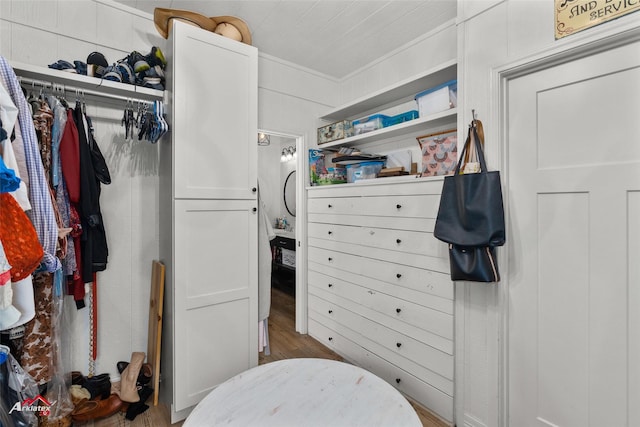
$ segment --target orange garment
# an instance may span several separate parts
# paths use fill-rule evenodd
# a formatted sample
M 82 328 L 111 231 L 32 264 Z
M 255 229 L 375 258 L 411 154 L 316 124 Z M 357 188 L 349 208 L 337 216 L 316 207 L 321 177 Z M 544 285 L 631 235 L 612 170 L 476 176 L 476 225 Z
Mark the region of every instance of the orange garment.
M 11 278 L 14 283 L 25 278 L 34 272 L 39 265 L 44 255 L 44 251 L 39 241 L 34 227 L 29 219 L 16 200 L 8 193 L 0 193 L 0 240 L 4 248 L 7 260 L 11 266 Z

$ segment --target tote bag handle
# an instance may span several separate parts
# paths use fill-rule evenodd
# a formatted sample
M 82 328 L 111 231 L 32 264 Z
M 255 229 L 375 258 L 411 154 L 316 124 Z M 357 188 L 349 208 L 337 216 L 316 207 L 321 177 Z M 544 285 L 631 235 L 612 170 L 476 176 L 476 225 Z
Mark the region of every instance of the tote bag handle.
M 478 134 L 474 121 L 469 127 L 468 136 L 459 160 L 455 170 L 454 175 L 460 174 L 460 169 L 469 149 L 471 142 L 471 132 L 473 131 L 475 149 L 480 163 L 481 169 L 480 173 L 486 173 L 487 169 L 483 151 Z

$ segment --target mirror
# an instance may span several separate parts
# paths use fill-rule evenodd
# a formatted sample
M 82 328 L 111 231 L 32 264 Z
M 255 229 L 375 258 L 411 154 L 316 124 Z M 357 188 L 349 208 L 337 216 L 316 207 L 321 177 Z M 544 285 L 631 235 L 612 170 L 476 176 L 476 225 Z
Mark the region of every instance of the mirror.
M 284 204 L 287 211 L 291 216 L 296 217 L 296 171 L 290 172 L 285 180 L 284 185 L 283 194 L 284 200 Z

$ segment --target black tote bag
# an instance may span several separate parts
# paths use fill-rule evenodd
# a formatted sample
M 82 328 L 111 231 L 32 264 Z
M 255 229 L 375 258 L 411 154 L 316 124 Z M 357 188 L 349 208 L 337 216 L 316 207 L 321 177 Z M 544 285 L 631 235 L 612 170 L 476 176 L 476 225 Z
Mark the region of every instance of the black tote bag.
M 463 246 L 502 246 L 505 242 L 505 228 L 502 193 L 499 171 L 488 172 L 483 152 L 475 126 L 472 125 L 454 174 L 449 176 L 445 177 L 434 232 L 436 238 L 447 243 Z M 472 131 L 474 135 L 475 146 L 481 168 L 480 173 L 460 174 L 460 169 L 465 154 L 470 148 Z
M 499 282 L 500 278 L 497 260 L 495 254 L 495 248 L 486 246 L 482 247 L 468 247 L 449 244 L 450 273 L 452 281 L 492 282 Z

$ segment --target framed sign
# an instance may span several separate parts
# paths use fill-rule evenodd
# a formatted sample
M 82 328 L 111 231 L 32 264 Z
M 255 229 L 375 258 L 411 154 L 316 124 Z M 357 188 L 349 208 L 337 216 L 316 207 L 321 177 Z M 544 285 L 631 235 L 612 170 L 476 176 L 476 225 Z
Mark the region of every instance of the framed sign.
M 640 10 L 640 1 L 636 0 L 555 0 L 555 38 L 558 39 L 613 19 L 618 18 L 629 13 Z

